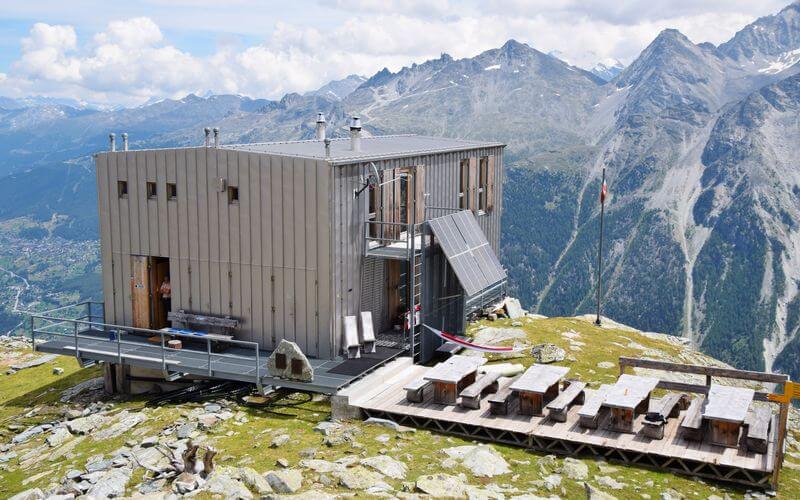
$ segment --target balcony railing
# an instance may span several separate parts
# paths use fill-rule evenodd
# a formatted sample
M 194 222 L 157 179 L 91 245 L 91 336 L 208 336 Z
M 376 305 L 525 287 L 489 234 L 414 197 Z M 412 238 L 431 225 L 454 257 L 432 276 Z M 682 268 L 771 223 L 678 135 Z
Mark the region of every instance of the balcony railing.
M 422 248 L 423 236 L 422 223 L 414 224 L 373 220 L 366 220 L 365 225 L 365 255 L 375 255 L 382 254 L 381 249 L 387 250 L 394 254 L 409 259 L 413 257 L 414 253 Z
M 102 303 L 94 302 L 84 302 L 30 315 L 31 336 L 35 350 L 38 341 L 50 341 L 58 339 L 69 339 L 64 348 L 74 349 L 75 358 L 83 359 L 82 352 L 90 359 L 100 353 L 106 356 L 116 357 L 118 363 L 123 364 L 126 358 L 135 358 L 128 350 L 159 347 L 161 369 L 164 373 L 181 371 L 179 359 L 182 355 L 203 353 L 199 350 L 183 348 L 180 349 L 169 347 L 168 340 L 178 338 L 197 343 L 205 343 L 205 375 L 212 377 L 216 372 L 225 373 L 230 372 L 231 360 L 235 360 L 235 364 L 247 369 L 241 371 L 253 374 L 254 383 L 260 388 L 262 379 L 261 355 L 259 345 L 255 342 L 230 339 L 212 338 L 208 336 L 185 334 L 176 332 L 132 327 L 105 323 L 102 312 L 97 313 L 97 306 L 102 311 Z M 213 344 L 223 344 L 253 351 L 254 356 L 214 352 Z M 160 342 L 154 345 L 142 337 L 152 338 L 157 336 Z M 91 343 L 93 347 L 90 354 L 88 348 L 81 344 Z M 227 364 L 226 369 L 221 369 L 221 364 Z M 98 342 L 103 349 L 97 348 Z

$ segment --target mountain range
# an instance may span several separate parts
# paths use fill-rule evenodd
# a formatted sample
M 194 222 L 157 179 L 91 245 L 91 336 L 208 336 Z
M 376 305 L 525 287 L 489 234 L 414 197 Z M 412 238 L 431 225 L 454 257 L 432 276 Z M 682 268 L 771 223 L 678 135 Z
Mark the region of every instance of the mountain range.
M 0 220 L 26 216 L 44 221 L 62 215 L 54 234 L 74 239 L 98 237 L 91 152 L 106 149 L 108 131 L 129 132 L 132 148 L 201 144 L 203 126 L 220 126 L 224 143 L 312 138 L 316 113 L 325 112 L 331 136 L 346 135 L 348 115 L 359 114 L 368 133 L 415 133 L 501 141 L 508 144 L 501 259 L 511 275 L 512 290 L 526 306 L 546 315 L 573 315 L 592 311 L 596 282 L 599 177 L 604 166 L 608 177 L 602 296 L 604 314 L 635 327 L 690 337 L 706 352 L 741 368 L 784 371 L 800 378 L 800 171 L 794 163 L 800 141 L 800 4 L 796 2 L 773 15 L 759 18 L 720 46 L 693 42 L 676 30 L 664 30 L 630 65 L 606 64 L 587 71 L 515 40 L 471 58 L 455 59 L 447 55 L 393 72 L 385 69 L 367 78 L 352 76 L 303 95 L 292 93 L 277 101 L 223 95 L 167 100 L 132 109 L 102 110 L 56 102 L 37 102 L 0 108 Z

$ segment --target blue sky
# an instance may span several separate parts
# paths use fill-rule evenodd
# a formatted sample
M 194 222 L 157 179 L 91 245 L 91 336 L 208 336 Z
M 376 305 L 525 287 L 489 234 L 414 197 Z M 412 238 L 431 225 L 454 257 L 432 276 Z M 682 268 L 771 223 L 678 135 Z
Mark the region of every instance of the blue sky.
M 720 43 L 757 17 L 777 12 L 788 2 L 771 0 L 708 0 L 704 2 L 685 0 L 466 0 L 327 0 L 259 1 L 245 0 L 156 0 L 120 2 L 93 0 L 5 0 L 0 7 L 0 95 L 15 97 L 34 95 L 79 99 L 94 103 L 132 105 L 156 98 L 179 97 L 191 92 L 239 93 L 256 97 L 279 98 L 287 92 L 312 90 L 331 80 L 355 73 L 368 76 L 386 66 L 393 70 L 415 62 L 420 62 L 446 52 L 457 58 L 471 56 L 514 38 L 545 52 L 556 51 L 572 64 L 588 68 L 600 61 L 617 59 L 627 64 L 664 28 L 678 28 L 696 42 Z

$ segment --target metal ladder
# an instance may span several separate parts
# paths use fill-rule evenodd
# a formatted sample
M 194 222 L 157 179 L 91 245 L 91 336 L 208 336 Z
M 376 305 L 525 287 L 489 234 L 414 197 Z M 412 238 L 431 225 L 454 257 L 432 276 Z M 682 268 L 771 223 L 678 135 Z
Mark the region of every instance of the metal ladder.
M 423 257 L 421 249 L 415 249 L 411 258 L 405 262 L 404 271 L 401 275 L 401 284 L 399 287 L 404 303 L 404 310 L 410 311 L 404 323 L 404 343 L 410 347 L 412 356 L 415 363 L 419 361 L 421 356 L 421 345 L 422 331 L 421 310 L 419 314 L 421 320 L 416 322 L 417 312 L 422 306 L 422 275 Z

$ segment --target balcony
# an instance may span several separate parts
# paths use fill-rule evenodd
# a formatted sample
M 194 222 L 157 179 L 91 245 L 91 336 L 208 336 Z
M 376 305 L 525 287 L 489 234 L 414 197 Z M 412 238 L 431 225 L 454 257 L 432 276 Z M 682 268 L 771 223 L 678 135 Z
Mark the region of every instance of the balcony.
M 31 315 L 31 335 L 36 351 L 76 357 L 84 367 L 101 361 L 162 371 L 166 380 L 176 380 L 186 376 L 203 377 L 252 383 L 260 389 L 266 386 L 281 387 L 304 391 L 332 394 L 402 353 L 401 349 L 379 346 L 377 353 L 367 355 L 357 360 L 329 360 L 308 358 L 314 370 L 314 380 L 308 383 L 271 377 L 267 368 L 267 359 L 271 353 L 254 342 L 235 340 L 216 340 L 201 336 L 104 323 L 101 302 L 84 302 Z M 182 340 L 183 347 L 179 349 L 169 347 L 168 341 L 174 338 Z

